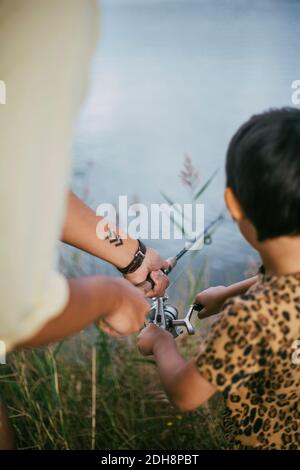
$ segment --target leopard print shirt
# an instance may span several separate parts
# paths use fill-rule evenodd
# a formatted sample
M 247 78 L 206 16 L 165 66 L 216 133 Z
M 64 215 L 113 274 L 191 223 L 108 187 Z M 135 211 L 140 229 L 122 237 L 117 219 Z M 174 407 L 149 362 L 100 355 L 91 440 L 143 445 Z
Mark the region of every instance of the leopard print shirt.
M 202 345 L 196 361 L 199 372 L 223 394 L 225 399 L 224 427 L 232 448 L 279 449 L 300 449 L 300 356 L 295 348 L 300 347 L 300 273 L 275 277 L 260 274 L 258 282 L 244 295 L 233 298 L 225 304 L 222 318 L 214 324 L 210 333 Z

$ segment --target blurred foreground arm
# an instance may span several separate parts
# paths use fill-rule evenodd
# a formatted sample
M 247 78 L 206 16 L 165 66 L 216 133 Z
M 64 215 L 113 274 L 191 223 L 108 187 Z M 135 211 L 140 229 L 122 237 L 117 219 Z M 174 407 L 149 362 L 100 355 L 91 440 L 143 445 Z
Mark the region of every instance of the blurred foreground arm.
M 96 320 L 101 320 L 103 330 L 108 333 L 115 336 L 121 336 L 130 334 L 139 330 L 149 309 L 149 304 L 145 301 L 141 292 L 127 281 L 122 279 L 117 279 L 101 276 L 94 276 L 69 280 L 69 300 L 65 308 L 59 315 L 47 322 L 37 334 L 28 340 L 18 345 L 18 348 L 23 347 L 32 347 L 39 346 L 62 339 L 63 338 L 75 334 Z

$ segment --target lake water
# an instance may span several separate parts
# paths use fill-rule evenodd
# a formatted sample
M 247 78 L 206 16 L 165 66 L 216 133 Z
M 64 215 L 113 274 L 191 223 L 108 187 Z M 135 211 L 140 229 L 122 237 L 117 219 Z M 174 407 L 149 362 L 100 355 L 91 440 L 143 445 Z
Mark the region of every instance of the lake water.
M 207 223 L 223 209 L 223 201 L 225 152 L 230 138 L 239 125 L 252 114 L 273 107 L 291 105 L 292 81 L 300 78 L 299 65 L 300 31 L 300 1 L 282 0 L 217 0 L 102 0 L 102 31 L 92 68 L 90 89 L 80 117 L 75 144 L 73 188 L 95 208 L 100 202 L 116 202 L 120 194 L 147 204 L 162 202 L 161 190 L 179 202 L 189 202 L 190 198 L 179 177 L 184 155 L 190 155 L 204 182 L 216 168 L 220 171 L 203 198 Z M 243 276 L 256 255 L 244 242 L 232 222 L 228 220 L 218 230 L 210 247 L 206 247 L 197 258 L 197 265 L 207 258 L 209 265 L 208 283 L 230 282 Z M 169 256 L 182 246 L 182 242 L 155 241 L 152 245 L 159 248 L 164 255 Z

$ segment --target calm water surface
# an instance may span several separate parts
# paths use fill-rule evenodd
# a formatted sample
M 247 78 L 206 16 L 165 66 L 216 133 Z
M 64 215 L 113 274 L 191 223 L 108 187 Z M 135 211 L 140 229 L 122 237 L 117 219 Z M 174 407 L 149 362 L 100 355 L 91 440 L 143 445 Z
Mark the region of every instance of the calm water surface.
M 171 0 L 167 1 L 145 0 L 102 0 L 102 33 L 93 63 L 90 89 L 80 117 L 75 144 L 73 187 L 79 194 L 83 194 L 94 208 L 101 202 L 115 202 L 120 194 L 127 194 L 130 200 L 136 199 L 147 204 L 163 202 L 160 191 L 165 191 L 177 202 L 190 202 L 189 194 L 180 181 L 179 174 L 185 153 L 190 155 L 199 171 L 203 182 L 216 168 L 221 170 L 204 197 L 207 223 L 223 208 L 224 168 L 225 153 L 230 138 L 239 125 L 252 114 L 274 106 L 291 105 L 291 82 L 300 78 L 299 66 L 300 28 L 300 1 L 254 0 L 219 1 L 209 0 Z M 256 255 L 245 243 L 232 223 L 228 221 L 216 232 L 213 245 L 205 248 L 194 262 L 198 264 L 208 258 L 210 268 L 207 283 L 230 282 L 243 275 Z M 152 243 L 167 256 L 172 255 L 183 244 L 179 242 L 158 241 Z

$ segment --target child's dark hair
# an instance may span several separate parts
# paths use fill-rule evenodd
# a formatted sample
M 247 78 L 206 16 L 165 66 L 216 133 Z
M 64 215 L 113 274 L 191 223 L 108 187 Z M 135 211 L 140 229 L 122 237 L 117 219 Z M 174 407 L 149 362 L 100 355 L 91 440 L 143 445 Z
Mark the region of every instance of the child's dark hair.
M 231 188 L 241 205 L 246 215 L 256 228 L 259 242 L 282 236 L 300 234 L 300 110 L 293 108 L 282 108 L 284 109 L 273 110 L 254 116 L 243 125 L 233 137 L 228 148 L 226 166 L 227 186 Z

